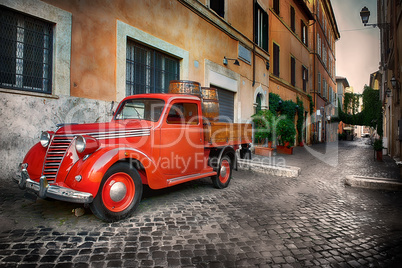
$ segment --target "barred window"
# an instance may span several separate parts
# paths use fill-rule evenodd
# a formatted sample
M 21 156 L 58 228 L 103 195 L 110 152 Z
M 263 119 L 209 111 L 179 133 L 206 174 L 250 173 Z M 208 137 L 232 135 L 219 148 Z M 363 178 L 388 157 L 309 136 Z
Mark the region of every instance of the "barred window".
M 180 80 L 180 64 L 179 59 L 169 56 L 149 47 L 140 44 L 129 39 L 127 43 L 126 68 L 126 96 L 145 93 L 166 93 L 169 87 L 170 80 Z
M 18 90 L 30 91 L 51 94 L 52 92 L 52 67 L 53 33 L 53 24 L 41 20 L 0 6 L 0 87 Z

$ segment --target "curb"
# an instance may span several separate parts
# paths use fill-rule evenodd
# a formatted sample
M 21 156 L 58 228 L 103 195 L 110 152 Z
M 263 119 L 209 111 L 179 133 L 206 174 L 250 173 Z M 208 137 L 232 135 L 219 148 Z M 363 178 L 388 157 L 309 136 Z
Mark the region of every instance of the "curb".
M 250 161 L 240 160 L 239 158 L 238 163 L 238 168 L 241 170 L 248 170 L 275 176 L 286 177 L 298 177 L 301 172 L 301 168 L 297 167 L 287 166 L 276 166 L 258 163 L 254 163 Z
M 350 175 L 345 177 L 344 184 L 348 186 L 355 187 L 374 189 L 387 190 L 398 191 L 402 191 L 402 182 L 399 180 L 392 179 L 386 178 L 380 178 L 370 177 L 358 176 Z

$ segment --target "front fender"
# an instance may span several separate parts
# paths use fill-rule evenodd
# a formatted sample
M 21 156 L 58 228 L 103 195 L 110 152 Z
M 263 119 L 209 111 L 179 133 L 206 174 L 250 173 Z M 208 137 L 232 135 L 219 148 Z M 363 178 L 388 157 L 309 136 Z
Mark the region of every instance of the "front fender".
M 155 178 L 162 178 L 161 174 L 158 173 L 158 170 L 155 164 L 146 154 L 139 150 L 131 148 L 105 147 L 92 154 L 85 160 L 81 159 L 75 163 L 68 175 L 65 182 L 70 187 L 78 191 L 82 191 L 91 193 L 95 197 L 98 191 L 101 182 L 104 175 L 112 165 L 119 161 L 132 159 L 140 162 L 145 169 L 146 174 L 149 184 Z M 75 177 L 79 175 L 83 178 L 78 182 Z M 151 171 L 157 171 L 155 172 L 149 172 Z
M 32 180 L 38 181 L 42 173 L 43 165 L 46 154 L 46 150 L 48 149 L 43 147 L 39 141 L 37 144 L 36 144 L 29 150 L 24 159 L 23 162 L 28 164 L 27 170 L 29 175 Z

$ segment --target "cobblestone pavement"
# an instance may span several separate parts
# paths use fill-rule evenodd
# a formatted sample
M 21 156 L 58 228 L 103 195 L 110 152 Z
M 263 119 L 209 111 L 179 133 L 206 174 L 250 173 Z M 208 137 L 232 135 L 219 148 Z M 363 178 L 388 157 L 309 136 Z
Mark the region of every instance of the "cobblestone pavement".
M 303 148 L 297 148 L 292 156 L 276 156 L 277 160 L 303 169 L 298 178 L 275 177 L 244 171 L 235 172 L 230 186 L 223 190 L 214 189 L 208 178 L 158 191 L 146 190 L 139 208 L 130 219 L 107 225 L 95 218 L 89 211 L 81 217 L 75 217 L 71 211 L 81 205 L 60 202 L 39 200 L 35 202 L 26 199 L 16 185 L 5 182 L 0 186 L 0 267 L 311 267 L 397 267 L 402 260 L 402 193 L 344 187 L 343 176 L 350 174 L 389 177 L 399 176 L 399 171 L 391 160 L 379 164 L 372 159 L 372 149 L 361 141 L 339 143 L 338 165 L 331 166 L 314 157 Z M 325 145 L 309 147 L 319 152 L 325 152 Z

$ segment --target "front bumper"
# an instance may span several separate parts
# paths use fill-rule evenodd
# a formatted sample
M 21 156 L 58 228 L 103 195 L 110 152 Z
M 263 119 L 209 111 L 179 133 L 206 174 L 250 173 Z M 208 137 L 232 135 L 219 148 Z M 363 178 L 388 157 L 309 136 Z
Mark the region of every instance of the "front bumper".
M 41 176 L 40 181 L 38 182 L 31 180 L 27 171 L 24 167 L 20 173 L 20 178 L 14 179 L 16 183 L 18 183 L 19 188 L 23 190 L 24 189 L 35 192 L 40 198 L 50 198 L 62 201 L 77 203 L 91 203 L 93 200 L 93 195 L 89 193 L 77 191 L 72 189 L 56 185 L 49 185 L 47 180 L 45 176 Z

